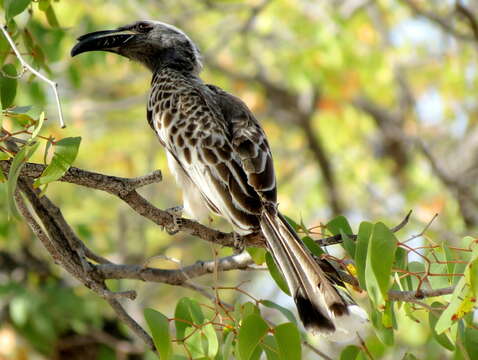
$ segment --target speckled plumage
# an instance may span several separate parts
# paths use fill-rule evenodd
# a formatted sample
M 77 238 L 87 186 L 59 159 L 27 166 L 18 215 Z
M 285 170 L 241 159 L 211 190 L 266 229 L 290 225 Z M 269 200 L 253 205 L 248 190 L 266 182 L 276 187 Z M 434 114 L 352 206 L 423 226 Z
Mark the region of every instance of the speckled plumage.
M 237 233 L 246 234 L 259 230 L 259 220 L 263 202 L 276 203 L 276 186 L 271 154 L 262 128 L 240 100 L 216 87 L 202 83 L 198 78 L 187 76 L 174 69 L 164 68 L 154 74 L 148 105 L 148 121 L 167 151 L 168 163 L 177 181 L 183 187 L 185 210 L 192 216 L 198 219 L 203 219 L 209 210 L 228 219 Z
M 226 218 L 238 234 L 246 234 L 261 231 L 266 239 L 268 247 L 285 278 L 297 306 L 300 317 L 306 327 L 323 332 L 333 332 L 335 328 L 334 318 L 349 314 L 348 302 L 332 283 L 291 227 L 277 209 L 276 182 L 271 152 L 264 131 L 249 109 L 241 100 L 217 87 L 203 83 L 198 75 L 202 67 L 196 45 L 179 29 L 160 22 L 142 21 L 111 31 L 101 31 L 82 36 L 72 51 L 72 55 L 95 50 L 110 51 L 140 62 L 153 72 L 150 95 L 147 107 L 148 122 L 166 151 L 169 167 L 183 191 L 184 205 L 186 212 L 196 219 L 202 219 L 211 211 Z

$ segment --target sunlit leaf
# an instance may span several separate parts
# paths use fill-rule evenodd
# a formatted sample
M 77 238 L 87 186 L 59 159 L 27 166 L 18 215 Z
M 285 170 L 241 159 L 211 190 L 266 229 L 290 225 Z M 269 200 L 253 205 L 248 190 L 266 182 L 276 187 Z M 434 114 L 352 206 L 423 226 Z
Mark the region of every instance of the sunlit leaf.
M 222 346 L 222 352 L 221 352 L 223 360 L 230 359 L 232 358 L 233 344 L 234 338 L 234 334 L 231 332 L 226 335 L 224 342 Z
M 393 328 L 389 327 L 385 327 L 383 324 L 382 313 L 377 310 L 372 310 L 370 318 L 372 320 L 372 324 L 378 337 L 385 345 L 390 346 L 394 345 L 394 333 Z
M 32 133 L 31 137 L 30 137 L 29 141 L 33 141 L 38 135 L 42 127 L 44 122 L 45 116 L 44 112 L 42 112 L 39 117 L 39 119 L 35 128 Z
M 301 360 L 301 341 L 300 334 L 298 330 L 296 325 L 292 323 L 285 323 L 278 326 L 274 328 L 274 336 L 278 345 L 281 360 Z
M 373 228 L 373 224 L 366 222 L 362 222 L 359 227 L 359 230 L 357 240 L 355 258 L 354 256 L 360 286 L 362 289 L 366 289 L 365 274 L 366 262 L 368 250 L 370 236 Z
M 310 252 L 316 256 L 319 257 L 323 254 L 324 254 L 324 252 L 316 242 L 309 236 L 305 236 L 300 240 L 302 240 Z
M 327 229 L 333 234 L 331 235 L 339 235 L 342 230 L 345 234 L 351 234 L 353 233 L 350 225 L 347 219 L 343 216 L 341 215 L 336 217 L 330 221 L 326 224 Z
M 240 312 L 243 318 L 245 318 L 252 314 L 255 314 L 260 316 L 260 309 L 254 303 L 250 302 L 246 302 L 241 305 L 239 305 L 240 309 Z
M 203 323 L 204 319 L 203 313 L 199 305 L 196 300 L 190 298 L 184 297 L 179 300 L 176 306 L 175 313 L 175 318 L 176 336 L 178 340 L 184 339 L 186 329 L 193 326 L 192 324 L 198 325 Z
M 268 335 L 262 339 L 262 348 L 264 351 L 266 355 L 267 360 L 281 360 L 277 342 L 275 338 L 276 337 L 270 336 L 272 335 Z
M 4 0 L 5 16 L 7 21 L 23 12 L 28 6 L 31 2 L 31 0 Z
M 216 332 L 212 324 L 210 323 L 201 328 L 201 330 L 205 337 L 207 341 L 207 356 L 210 358 L 214 358 L 218 352 L 219 348 L 219 341 L 218 341 Z
M 340 360 L 355 360 L 360 352 L 361 350 L 360 348 L 354 345 L 349 345 L 343 349 L 340 355 Z
M 441 345 L 447 349 L 451 351 L 453 351 L 455 347 L 454 346 L 451 342 L 447 335 L 445 333 L 439 334 L 436 332 L 435 327 L 439 317 L 439 314 L 443 311 L 438 309 L 443 307 L 443 304 L 438 302 L 434 302 L 431 306 L 435 309 L 434 311 L 430 311 L 428 314 L 429 318 L 429 324 L 432 331 L 432 334 L 436 341 Z
M 390 275 L 395 256 L 395 252 L 397 247 L 397 240 L 394 235 L 384 224 L 379 222 L 375 224 L 372 231 L 368 248 L 366 263 L 366 280 L 367 290 L 377 306 L 382 306 L 387 298 L 387 294 L 391 284 Z
M 53 6 L 49 6 L 46 10 L 45 13 L 48 22 L 50 26 L 54 28 L 58 28 L 60 26 L 55 12 Z
M 161 360 L 167 360 L 172 358 L 173 351 L 169 331 L 169 322 L 167 317 L 161 313 L 153 309 L 148 308 L 144 310 L 144 316 L 151 332 L 154 343 L 159 353 Z
M 267 253 L 265 257 L 266 263 L 269 271 L 272 277 L 280 289 L 284 292 L 289 295 L 291 295 L 288 287 L 286 281 L 282 275 L 273 258 L 271 254 Z
M 342 245 L 347 252 L 348 255 L 353 259 L 354 259 L 356 251 L 356 243 L 341 229 L 340 228 L 340 232 L 342 239 Z
M 81 140 L 81 137 L 71 137 L 62 139 L 55 143 L 54 148 L 55 149 L 53 157 L 50 163 L 39 178 L 34 183 L 35 186 L 40 186 L 57 180 L 65 174 L 76 158 Z
M 240 327 L 237 339 L 238 345 L 239 356 L 241 360 L 249 360 L 252 356 L 256 348 L 260 342 L 262 338 L 266 335 L 269 328 L 265 321 L 259 316 L 255 314 L 251 314 L 243 320 L 242 326 Z
M 17 185 L 18 178 L 20 174 L 22 168 L 25 162 L 32 156 L 39 146 L 38 142 L 31 145 L 27 145 L 23 146 L 13 159 L 11 165 L 8 176 L 7 189 L 7 197 L 9 216 L 18 216 L 18 214 L 15 203 L 14 196 Z
M 267 251 L 265 249 L 261 248 L 251 247 L 249 247 L 246 249 L 249 254 L 254 262 L 254 263 L 258 265 L 262 265 L 265 261 L 265 255 Z

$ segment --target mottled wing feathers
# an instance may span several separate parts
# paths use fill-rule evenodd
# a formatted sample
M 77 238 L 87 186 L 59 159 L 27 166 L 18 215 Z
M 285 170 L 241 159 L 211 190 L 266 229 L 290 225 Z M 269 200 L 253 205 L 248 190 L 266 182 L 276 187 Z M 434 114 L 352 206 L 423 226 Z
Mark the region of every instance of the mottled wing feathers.
M 263 201 L 276 202 L 276 183 L 271 152 L 265 135 L 261 126 L 247 107 L 240 99 L 212 85 L 207 86 L 215 94 L 215 98 L 224 117 L 229 125 L 232 147 L 239 158 L 241 163 L 241 167 L 247 176 L 247 182 L 257 193 Z

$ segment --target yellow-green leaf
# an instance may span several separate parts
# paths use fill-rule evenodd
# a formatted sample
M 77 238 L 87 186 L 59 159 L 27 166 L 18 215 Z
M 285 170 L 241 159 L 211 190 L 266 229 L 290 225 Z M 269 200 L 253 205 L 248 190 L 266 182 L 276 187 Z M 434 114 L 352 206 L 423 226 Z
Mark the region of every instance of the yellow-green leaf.
M 76 158 L 81 140 L 81 137 L 72 137 L 68 138 L 65 138 L 55 143 L 54 148 L 55 149 L 53 157 L 50 163 L 39 178 L 35 181 L 34 185 L 37 187 L 57 180 L 65 174 Z
M 144 310 L 144 316 L 149 327 L 151 331 L 154 344 L 159 353 L 161 360 L 167 360 L 171 359 L 173 354 L 172 343 L 170 338 L 169 329 L 169 322 L 167 317 L 161 313 L 153 309 L 148 308 Z
M 255 314 L 252 314 L 245 318 L 239 331 L 237 339 L 238 343 L 238 348 L 239 356 L 240 360 L 249 360 L 263 337 L 266 335 L 269 328 L 265 321 L 259 316 Z
M 277 342 L 280 356 L 281 360 L 301 360 L 301 340 L 299 331 L 296 326 L 292 323 L 285 323 L 275 327 L 274 336 Z
M 286 281 L 282 275 L 273 258 L 271 254 L 267 253 L 265 257 L 266 263 L 269 271 L 272 277 L 281 290 L 286 293 L 286 294 L 291 295 L 287 284 Z

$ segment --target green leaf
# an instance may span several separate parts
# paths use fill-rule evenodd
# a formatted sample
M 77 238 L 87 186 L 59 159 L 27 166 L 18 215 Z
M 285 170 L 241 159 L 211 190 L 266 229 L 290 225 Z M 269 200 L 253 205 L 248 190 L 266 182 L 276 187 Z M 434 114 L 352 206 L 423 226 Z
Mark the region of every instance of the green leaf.
M 296 325 L 297 325 L 297 321 L 295 317 L 291 311 L 276 303 L 269 300 L 261 300 L 260 303 L 265 306 L 271 308 L 275 309 L 282 313 L 287 319 L 288 320 Z
M 469 359 L 478 359 L 478 330 L 474 328 L 468 326 L 465 330 L 463 342 L 465 348 L 469 356 Z
M 14 119 L 15 123 L 20 126 L 23 127 L 28 128 L 33 125 L 37 123 L 36 122 L 31 116 L 27 114 L 17 113 L 13 113 L 7 110 L 6 115 L 8 117 Z
M 356 251 L 356 243 L 341 229 L 340 228 L 340 232 L 342 239 L 342 245 L 343 247 L 351 258 L 354 259 L 354 258 Z
M 7 21 L 18 15 L 24 11 L 28 6 L 30 4 L 31 0 L 4 0 L 5 16 Z
M 9 313 L 12 320 L 15 325 L 21 327 L 27 324 L 30 311 L 32 307 L 31 302 L 26 295 L 24 296 L 19 296 L 15 297 L 10 301 L 9 308 Z
M 222 358 L 223 360 L 227 360 L 232 358 L 233 343 L 235 336 L 234 338 L 234 333 L 231 332 L 226 335 L 226 337 L 222 346 Z
M 256 348 L 260 342 L 262 338 L 266 335 L 269 328 L 265 321 L 259 316 L 255 314 L 251 314 L 243 320 L 242 326 L 240 327 L 239 332 L 237 337 L 238 347 L 239 356 L 240 360 L 249 360 L 252 356 Z
M 473 246 L 475 242 L 469 244 L 472 250 L 472 252 L 469 264 L 465 267 L 464 276 L 459 281 L 455 287 L 448 305 L 441 315 L 436 324 L 435 329 L 437 334 L 441 334 L 450 327 L 451 327 L 453 323 L 465 316 L 469 312 L 473 311 L 476 300 L 476 296 L 473 292 L 470 281 L 471 275 L 475 270 L 476 260 L 478 259 L 478 246 Z
M 373 228 L 373 224 L 366 222 L 362 222 L 359 227 L 359 230 L 357 240 L 355 256 L 355 263 L 360 286 L 362 289 L 366 289 L 365 272 L 368 249 L 370 236 Z
M 255 314 L 260 316 L 260 310 L 254 303 L 250 302 L 247 302 L 238 306 L 240 306 L 240 314 L 241 314 L 243 318 L 245 318 L 252 314 Z
M 166 360 L 171 359 L 173 354 L 172 343 L 170 338 L 169 329 L 169 322 L 167 317 L 161 313 L 153 309 L 148 308 L 144 310 L 144 316 L 149 327 L 151 331 L 153 340 L 156 348 L 158 350 L 161 360 Z
M 366 263 L 366 280 L 367 290 L 377 306 L 383 306 L 388 295 L 387 294 L 391 284 L 390 276 L 393 263 L 398 242 L 394 235 L 383 223 L 379 222 L 373 228 L 368 249 Z
M 0 98 L 2 106 L 2 109 L 6 109 L 12 105 L 14 100 L 15 100 L 17 88 L 17 79 L 8 76 L 17 76 L 16 67 L 12 64 L 7 64 L 2 67 L 2 73 L 0 77 Z M 8 75 L 7 77 L 3 74 Z
M 16 188 L 19 175 L 24 164 L 34 153 L 37 149 L 39 145 L 39 142 L 37 142 L 32 145 L 27 145 L 23 146 L 13 159 L 11 165 L 9 172 L 7 186 L 7 196 L 8 208 L 9 216 L 18 216 L 18 214 L 15 203 L 14 196 Z
M 272 277 L 278 286 L 282 291 L 290 296 L 291 294 L 287 285 L 286 281 L 282 275 L 273 258 L 271 254 L 267 253 L 265 257 L 266 263 L 269 271 Z
M 347 219 L 344 216 L 340 215 L 330 221 L 326 224 L 327 229 L 333 234 L 331 235 L 339 235 L 342 231 L 346 234 L 353 234 L 352 230 L 349 224 Z
M 374 309 L 373 309 L 371 313 L 371 317 L 372 323 L 378 337 L 385 345 L 390 346 L 394 345 L 394 333 L 393 328 L 389 327 L 385 327 L 383 324 L 382 313 Z
M 48 22 L 50 26 L 54 28 L 59 28 L 60 26 L 57 17 L 53 8 L 53 6 L 50 6 L 46 9 L 45 13 Z
M 42 112 L 39 117 L 39 119 L 37 123 L 37 125 L 33 131 L 31 136 L 29 140 L 30 142 L 34 140 L 38 135 L 42 127 L 44 122 L 45 116 L 44 112 Z
M 297 328 L 297 326 L 292 323 L 285 323 L 278 326 L 274 328 L 274 336 L 277 342 L 280 356 L 281 360 L 301 360 L 301 340 L 299 331 Z
M 360 352 L 361 350 L 360 348 L 354 345 L 349 345 L 343 349 L 340 355 L 340 360 L 355 360 Z
M 314 255 L 318 257 L 325 253 L 321 248 L 312 238 L 308 236 L 304 236 L 301 240 L 302 240 L 310 252 Z
M 215 357 L 218 352 L 219 348 L 219 343 L 217 337 L 216 331 L 211 323 L 209 323 L 201 328 L 201 330 L 207 341 L 207 356 L 212 359 Z
M 184 339 L 186 329 L 194 324 L 198 325 L 202 324 L 204 320 L 204 316 L 200 307 L 196 300 L 190 298 L 184 297 L 179 300 L 176 306 L 175 313 L 175 318 L 176 336 L 178 340 Z M 185 321 L 177 320 L 181 319 Z
M 206 359 L 206 353 L 203 344 L 203 337 L 200 331 L 195 328 L 187 328 L 185 334 L 186 338 L 185 343 L 193 359 Z
M 254 262 L 254 263 L 258 265 L 262 265 L 265 261 L 265 255 L 267 251 L 264 249 L 262 248 L 250 247 L 246 249 L 249 254 Z
M 266 355 L 267 360 L 280 360 L 280 356 L 277 342 L 273 336 L 269 335 L 267 335 L 264 339 L 263 337 L 262 345 L 263 343 L 262 348 L 264 351 Z
M 0 161 L 3 160 L 7 160 L 11 157 L 10 156 L 9 154 L 5 152 L 0 150 Z
M 51 6 L 50 1 L 51 0 L 39 0 L 38 4 L 39 10 L 44 11 L 45 11 Z
M 289 224 L 296 232 L 300 230 L 301 229 L 301 225 L 297 224 L 294 220 L 287 216 L 283 215 L 286 220 Z
M 54 146 L 55 151 L 51 162 L 43 172 L 40 178 L 39 178 L 33 183 L 37 187 L 57 180 L 64 175 L 76 158 L 81 140 L 81 137 L 70 137 L 59 140 Z
M 455 347 L 454 346 L 445 333 L 439 334 L 437 333 L 435 329 L 439 316 L 437 313 L 440 314 L 441 312 L 442 311 L 437 308 L 443 307 L 443 304 L 438 302 L 434 302 L 431 306 L 436 309 L 434 311 L 430 311 L 428 312 L 429 320 L 429 325 L 431 329 L 433 337 L 434 337 L 437 342 L 445 348 L 451 351 L 453 351 Z

